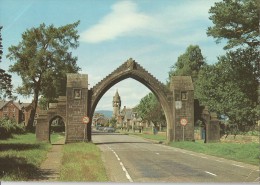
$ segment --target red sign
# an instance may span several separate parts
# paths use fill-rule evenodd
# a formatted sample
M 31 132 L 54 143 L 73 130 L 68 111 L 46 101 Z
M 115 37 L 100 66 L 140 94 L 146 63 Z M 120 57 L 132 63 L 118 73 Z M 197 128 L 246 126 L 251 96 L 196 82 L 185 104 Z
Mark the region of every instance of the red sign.
M 180 120 L 180 124 L 183 126 L 185 126 L 188 122 L 189 121 L 185 118 L 183 118 Z
M 89 117 L 86 116 L 85 115 L 82 119 L 83 124 L 88 124 L 90 121 Z

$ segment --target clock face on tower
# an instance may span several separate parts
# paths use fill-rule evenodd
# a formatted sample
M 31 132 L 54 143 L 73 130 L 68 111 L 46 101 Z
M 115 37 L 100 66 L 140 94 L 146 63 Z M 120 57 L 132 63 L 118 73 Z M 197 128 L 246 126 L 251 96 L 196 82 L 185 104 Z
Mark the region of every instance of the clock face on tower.
M 114 107 L 118 107 L 118 102 L 114 102 Z

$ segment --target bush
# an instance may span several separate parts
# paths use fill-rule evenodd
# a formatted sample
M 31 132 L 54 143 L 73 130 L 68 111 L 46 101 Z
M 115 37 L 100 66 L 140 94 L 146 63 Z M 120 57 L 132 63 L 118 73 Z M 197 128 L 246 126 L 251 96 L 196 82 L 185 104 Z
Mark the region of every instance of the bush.
M 23 125 L 19 124 L 18 125 L 15 121 L 5 118 L 1 118 L 0 121 L 0 139 L 6 139 L 11 137 L 13 133 L 14 134 L 21 134 L 25 133 L 25 127 Z

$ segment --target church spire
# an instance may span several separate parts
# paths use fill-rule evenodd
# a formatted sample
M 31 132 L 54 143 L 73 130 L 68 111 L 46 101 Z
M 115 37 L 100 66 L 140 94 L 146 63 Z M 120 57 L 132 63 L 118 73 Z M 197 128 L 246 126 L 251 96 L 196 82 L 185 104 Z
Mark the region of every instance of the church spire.
M 120 113 L 121 105 L 121 99 L 119 95 L 118 90 L 116 90 L 115 97 L 114 95 L 112 103 L 113 105 L 113 117 L 117 117 Z

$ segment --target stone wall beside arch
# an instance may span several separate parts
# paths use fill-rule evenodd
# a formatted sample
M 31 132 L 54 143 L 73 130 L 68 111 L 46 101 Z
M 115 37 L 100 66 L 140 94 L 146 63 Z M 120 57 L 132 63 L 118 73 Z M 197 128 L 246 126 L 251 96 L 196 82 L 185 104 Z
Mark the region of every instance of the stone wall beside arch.
M 66 96 L 59 96 L 58 101 L 58 103 L 50 103 L 49 106 L 48 110 L 44 110 L 40 111 L 37 119 L 36 130 L 36 137 L 37 141 L 41 141 L 50 142 L 50 122 L 54 117 L 58 116 L 62 118 L 64 123 L 65 123 L 65 126 L 66 127 L 66 104 L 67 106 L 66 100 Z M 65 130 L 67 129 L 65 128 Z

